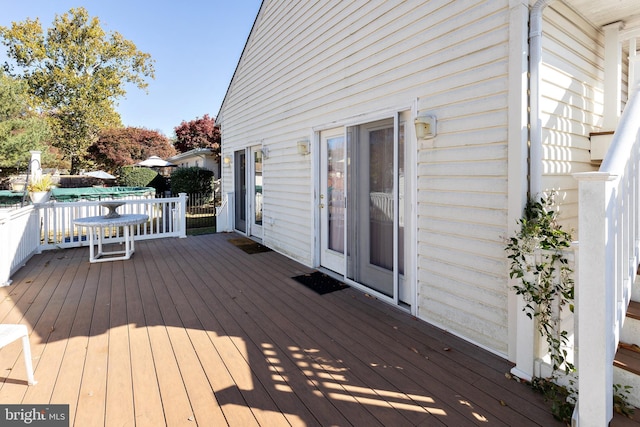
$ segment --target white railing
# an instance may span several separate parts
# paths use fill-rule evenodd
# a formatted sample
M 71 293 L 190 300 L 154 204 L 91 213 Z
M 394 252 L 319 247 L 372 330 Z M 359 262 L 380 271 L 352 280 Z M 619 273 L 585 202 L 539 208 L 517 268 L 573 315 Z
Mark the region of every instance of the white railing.
M 27 206 L 22 208 L 3 212 L 0 212 L 0 241 L 2 245 L 2 256 L 0 256 L 0 286 L 4 286 L 11 283 L 10 277 L 22 266 L 26 263 L 31 256 L 38 251 L 39 245 L 39 228 L 38 215 L 36 209 L 32 206 Z
M 392 193 L 378 192 L 370 192 L 370 217 L 375 220 L 388 222 L 389 221 L 393 221 L 394 213 L 394 199 Z
M 579 401 L 577 412 L 580 427 L 608 425 L 613 415 L 613 362 L 625 316 L 631 296 L 631 288 L 637 273 L 640 239 L 639 215 L 640 189 L 639 165 L 640 159 L 640 96 L 636 85 L 627 103 L 610 147 L 598 172 L 576 174 L 579 184 L 579 237 L 576 297 L 578 322 L 577 332 L 578 350 Z
M 0 259 L 0 286 L 10 284 L 10 278 L 33 254 L 44 250 L 84 246 L 88 246 L 87 228 L 77 227 L 73 224 L 74 219 L 83 217 L 103 215 L 107 212 L 107 208 L 100 206 L 101 201 L 79 202 L 51 202 L 45 203 L 0 213 L 0 241 L 2 248 Z M 133 213 L 147 214 L 150 221 L 134 227 L 135 239 L 139 240 L 169 237 L 186 237 L 186 211 L 187 196 L 182 192 L 178 197 L 157 199 L 134 199 L 128 200 L 120 199 L 124 204 L 118 208 L 118 213 L 124 214 Z M 103 230 L 103 243 L 116 243 L 124 241 L 123 231 L 119 226 Z
M 43 250 L 83 246 L 88 245 L 87 228 L 75 227 L 73 221 L 78 218 L 104 215 L 108 209 L 100 205 L 101 201 L 91 201 L 89 202 L 51 202 L 40 205 L 39 210 L 42 226 L 40 248 Z M 125 203 L 116 210 L 121 214 L 144 214 L 149 216 L 149 222 L 134 226 L 134 232 L 137 240 L 170 237 L 186 237 L 186 194 L 182 193 L 178 197 L 155 199 L 135 199 L 129 200 L 117 199 Z M 124 241 L 122 227 L 114 227 L 110 229 L 103 229 L 103 242 L 108 243 Z

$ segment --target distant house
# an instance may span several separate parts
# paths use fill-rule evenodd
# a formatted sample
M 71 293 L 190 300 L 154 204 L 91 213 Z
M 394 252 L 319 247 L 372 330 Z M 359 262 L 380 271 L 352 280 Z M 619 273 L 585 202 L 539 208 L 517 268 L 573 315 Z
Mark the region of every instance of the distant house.
M 213 171 L 216 179 L 220 178 L 220 165 L 215 156 L 212 149 L 206 148 L 198 148 L 182 153 L 181 153 L 167 159 L 166 160 L 180 167 L 199 167 Z
M 323 269 L 359 289 L 516 363 L 515 371 L 525 378 L 535 375 L 539 361 L 532 353 L 534 337 L 512 289 L 504 240 L 516 232 L 526 198 L 555 190 L 563 226 L 578 231 L 578 183 L 573 173 L 597 171 L 629 94 L 630 67 L 640 29 L 640 9 L 635 1 L 622 0 L 610 5 L 597 0 L 517 1 L 347 1 L 283 2 L 263 1 L 216 120 L 222 129 L 222 177 L 227 223 L 218 225 L 219 231 L 234 230 L 260 240 L 265 245 L 304 264 Z M 259 186 L 261 204 L 255 201 Z

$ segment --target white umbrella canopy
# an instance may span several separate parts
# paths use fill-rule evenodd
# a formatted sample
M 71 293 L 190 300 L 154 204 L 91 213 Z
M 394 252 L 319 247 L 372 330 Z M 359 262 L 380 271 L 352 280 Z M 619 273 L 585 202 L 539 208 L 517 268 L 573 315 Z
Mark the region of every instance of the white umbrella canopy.
M 84 173 L 85 176 L 89 176 L 94 178 L 105 179 L 115 179 L 116 177 L 104 171 L 100 170 L 96 171 L 93 171 Z
M 170 162 L 164 160 L 157 156 L 151 156 L 145 160 L 138 163 L 135 165 L 146 167 L 169 167 L 176 166 L 176 165 Z

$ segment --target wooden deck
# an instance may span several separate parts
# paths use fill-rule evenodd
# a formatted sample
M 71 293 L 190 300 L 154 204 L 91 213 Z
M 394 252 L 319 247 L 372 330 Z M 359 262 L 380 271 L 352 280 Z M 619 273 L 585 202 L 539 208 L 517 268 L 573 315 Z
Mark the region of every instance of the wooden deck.
M 273 251 L 249 255 L 227 242 L 232 233 L 137 242 L 135 255 L 128 261 L 88 264 L 88 248 L 48 251 L 33 258 L 14 277 L 13 285 L 0 289 L 0 323 L 23 323 L 29 326 L 37 386 L 27 386 L 19 341 L 0 350 L 0 404 L 70 404 L 70 425 L 81 426 L 344 426 L 377 426 L 486 425 L 494 426 L 563 425 L 553 419 L 542 397 L 525 385 L 504 377 L 511 367 L 510 363 L 351 288 L 320 296 L 290 278 L 311 270 Z M 640 425 L 617 416 L 615 425 Z

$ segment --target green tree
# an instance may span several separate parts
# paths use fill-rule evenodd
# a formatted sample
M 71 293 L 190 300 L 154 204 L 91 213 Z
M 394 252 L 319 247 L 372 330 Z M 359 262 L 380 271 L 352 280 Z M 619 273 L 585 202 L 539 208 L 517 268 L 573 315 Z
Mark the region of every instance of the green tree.
M 150 168 L 133 166 L 122 166 L 118 172 L 118 184 L 122 186 L 137 187 L 152 187 L 156 189 L 156 193 L 160 194 L 169 189 L 167 179 L 160 175 L 154 170 Z
M 47 141 L 51 134 L 47 121 L 38 115 L 30 111 L 28 107 L 28 98 L 26 85 L 22 82 L 12 78 L 0 71 L 0 168 L 7 170 L 15 170 L 14 168 L 26 167 L 30 158 L 29 150 L 37 150 L 42 151 L 42 159 L 43 163 L 51 162 L 53 157 L 49 152 Z
M 197 193 L 209 195 L 212 193 L 212 182 L 214 175 L 212 171 L 199 167 L 185 167 L 183 168 L 177 168 L 171 175 L 171 189 L 174 194 L 183 193 Z
M 146 78 L 154 78 L 154 66 L 150 55 L 139 51 L 133 42 L 127 40 L 117 32 L 105 33 L 97 17 L 90 17 L 86 9 L 81 7 L 55 17 L 52 27 L 45 32 L 38 19 L 12 23 L 11 27 L 0 27 L 2 42 L 8 49 L 7 55 L 9 59 L 3 66 L 11 75 L 23 78 L 28 83 L 32 106 L 48 116 L 54 135 L 54 144 L 71 163 L 72 172 L 76 172 L 84 163 L 86 150 L 97 138 L 101 129 L 120 126 L 120 117 L 115 108 L 118 99 L 126 94 L 126 84 L 132 84 L 143 90 L 148 86 Z

